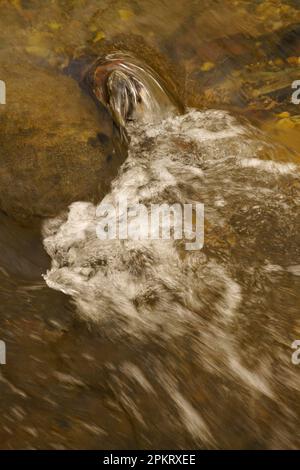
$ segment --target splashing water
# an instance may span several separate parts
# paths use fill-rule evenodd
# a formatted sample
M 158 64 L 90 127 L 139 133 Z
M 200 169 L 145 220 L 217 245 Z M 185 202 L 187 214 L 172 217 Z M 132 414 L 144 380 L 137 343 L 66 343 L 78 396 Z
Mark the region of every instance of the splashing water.
M 128 121 L 147 123 L 156 122 L 160 121 L 169 115 L 177 113 L 182 107 L 177 99 L 169 92 L 167 87 L 155 71 L 130 54 L 122 52 L 115 52 L 95 61 L 86 74 L 85 80 L 87 84 L 92 90 L 95 96 L 110 112 L 117 125 L 125 128 Z
M 296 165 L 269 160 L 277 150 L 254 129 L 240 124 L 226 112 L 190 110 L 182 116 L 171 116 L 159 123 L 130 123 L 127 128 L 131 138 L 128 157 L 103 202 L 112 204 L 125 197 L 129 204 L 174 203 L 201 202 L 205 204 L 205 244 L 203 250 L 189 253 L 183 249 L 183 241 L 161 240 L 99 240 L 96 234 L 97 218 L 95 205 L 79 201 L 71 205 L 68 213 L 46 223 L 44 227 L 44 245 L 52 260 L 52 267 L 45 277 L 48 285 L 73 297 L 80 315 L 115 341 L 128 341 L 136 349 L 148 350 L 144 361 L 146 365 L 126 364 L 116 373 L 114 385 L 128 410 L 137 420 L 142 429 L 153 426 L 145 417 L 147 406 L 138 406 L 139 398 L 130 384 L 131 380 L 139 381 L 150 402 L 153 396 L 166 397 L 159 402 L 163 414 L 179 416 L 168 424 L 169 430 L 178 433 L 178 445 L 184 446 L 186 432 L 196 444 L 205 447 L 229 447 L 243 442 L 243 436 L 247 436 L 246 442 L 266 447 L 298 446 L 298 439 L 293 430 L 300 416 L 294 406 L 295 395 L 300 391 L 299 376 L 289 363 L 287 323 L 293 329 L 295 306 L 299 301 L 299 277 L 293 267 L 300 264 L 299 239 L 299 169 Z M 295 288 L 292 293 L 283 288 L 288 279 Z M 290 312 L 284 321 L 281 313 L 288 303 Z M 276 428 L 268 418 L 269 414 L 276 415 Z

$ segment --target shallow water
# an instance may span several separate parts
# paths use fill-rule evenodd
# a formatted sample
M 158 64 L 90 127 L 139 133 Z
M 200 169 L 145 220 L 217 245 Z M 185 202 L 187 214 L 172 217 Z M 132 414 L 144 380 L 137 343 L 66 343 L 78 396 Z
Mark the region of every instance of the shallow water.
M 300 256 L 298 107 L 290 104 L 290 84 L 298 75 L 298 62 L 289 58 L 300 56 L 297 36 L 290 32 L 300 18 L 297 1 L 259 1 L 237 1 L 232 9 L 232 1 L 171 2 L 119 2 L 74 1 L 55 2 L 42 7 L 34 1 L 1 2 L 1 57 L 12 51 L 34 64 L 62 72 L 88 46 L 95 54 L 106 39 L 114 39 L 115 33 L 140 33 L 145 41 L 174 61 L 179 70 L 185 69 L 185 101 L 188 105 L 229 110 L 238 120 L 223 111 L 191 111 L 184 116 L 132 130 L 130 157 L 106 198 L 110 200 L 123 192 L 129 197 L 150 202 L 197 201 L 205 203 L 206 219 L 205 245 L 202 251 L 189 254 L 169 241 L 145 244 L 100 243 L 95 234 L 95 206 L 81 202 L 72 206 L 69 217 L 44 226 L 45 247 L 52 260 L 52 270 L 43 278 L 51 262 L 42 246 L 41 222 L 34 227 L 21 226 L 5 215 L 1 216 L 0 292 L 1 300 L 0 338 L 7 342 L 7 364 L 0 368 L 1 411 L 0 448 L 299 448 L 299 368 L 291 363 L 291 343 L 299 337 L 299 276 Z M 271 94 L 261 91 L 268 84 Z M 47 286 L 62 289 L 68 296 Z M 255 127 L 246 124 L 245 116 Z

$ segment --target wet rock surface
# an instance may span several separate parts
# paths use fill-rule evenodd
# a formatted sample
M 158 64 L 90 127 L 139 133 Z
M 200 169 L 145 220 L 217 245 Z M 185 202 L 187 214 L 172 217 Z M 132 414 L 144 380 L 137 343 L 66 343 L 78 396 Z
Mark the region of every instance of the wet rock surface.
M 114 151 L 111 142 L 112 128 L 109 120 L 101 122 L 99 112 L 90 98 L 85 95 L 73 79 L 30 64 L 22 63 L 5 64 L 1 63 L 1 78 L 7 82 L 7 104 L 0 108 L 0 207 L 8 214 L 20 219 L 33 215 L 43 217 L 56 214 L 74 200 L 99 200 L 105 193 L 120 164 L 120 159 Z

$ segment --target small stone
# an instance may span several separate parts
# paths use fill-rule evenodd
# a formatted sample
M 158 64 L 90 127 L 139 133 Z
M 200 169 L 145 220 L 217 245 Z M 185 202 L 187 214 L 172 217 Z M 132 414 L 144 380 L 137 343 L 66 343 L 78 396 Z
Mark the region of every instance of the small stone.
M 48 27 L 53 31 L 57 31 L 61 29 L 62 27 L 63 26 L 59 23 L 55 22 L 50 22 L 49 24 L 48 22 Z
M 127 21 L 131 19 L 134 15 L 135 14 L 131 11 L 133 10 L 125 9 L 119 9 L 119 15 L 122 20 Z
M 47 58 L 49 54 L 49 50 L 48 49 L 44 47 L 34 46 L 27 46 L 25 49 L 26 52 L 31 55 L 42 58 Z
M 279 117 L 277 118 L 285 119 L 283 118 L 288 118 L 290 117 L 290 113 L 288 112 L 283 112 L 277 115 Z
M 281 130 L 289 130 L 295 128 L 295 124 L 291 119 L 287 118 L 282 118 L 284 119 L 280 119 L 276 124 L 276 128 L 280 129 Z
M 200 71 L 207 72 L 213 69 L 214 67 L 215 69 L 215 64 L 211 62 L 207 62 L 203 63 L 203 64 L 200 69 L 202 70 Z
M 98 31 L 100 32 L 97 32 L 93 40 L 94 43 L 102 40 L 105 39 L 105 33 L 102 31 Z
M 287 58 L 287 62 L 291 65 L 300 65 L 300 58 L 298 57 L 292 56 L 294 57 L 291 57 Z

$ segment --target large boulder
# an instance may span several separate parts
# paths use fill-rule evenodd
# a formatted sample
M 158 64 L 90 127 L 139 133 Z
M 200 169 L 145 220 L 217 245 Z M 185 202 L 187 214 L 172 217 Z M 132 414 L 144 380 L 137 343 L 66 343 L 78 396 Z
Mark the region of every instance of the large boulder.
M 5 81 L 7 89 L 6 105 L 0 105 L 0 209 L 20 220 L 32 216 L 53 216 L 73 202 L 77 200 L 99 201 L 106 192 L 122 161 L 120 154 L 114 151 L 111 143 L 112 125 L 109 117 L 101 114 L 90 97 L 86 96 L 74 80 L 59 73 L 26 63 L 12 61 L 0 66 L 0 79 Z

